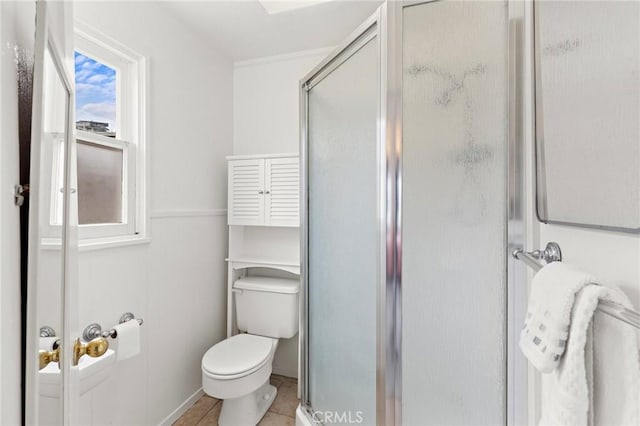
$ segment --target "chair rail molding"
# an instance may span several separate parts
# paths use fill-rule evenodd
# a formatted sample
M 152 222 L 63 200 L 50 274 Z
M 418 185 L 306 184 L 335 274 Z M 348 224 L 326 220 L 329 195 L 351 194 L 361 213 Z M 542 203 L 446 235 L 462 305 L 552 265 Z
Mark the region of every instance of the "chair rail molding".
M 219 209 L 163 209 L 153 210 L 151 213 L 151 218 L 154 219 L 168 218 L 191 217 L 206 217 L 227 216 L 227 208 L 221 208 Z

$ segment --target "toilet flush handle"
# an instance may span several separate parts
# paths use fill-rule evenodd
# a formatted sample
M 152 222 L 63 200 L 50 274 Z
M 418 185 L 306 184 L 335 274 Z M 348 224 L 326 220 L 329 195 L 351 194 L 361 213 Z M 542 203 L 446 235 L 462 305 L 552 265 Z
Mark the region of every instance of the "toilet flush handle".
M 232 292 L 235 293 L 242 294 L 243 292 L 243 290 L 241 289 L 236 288 L 232 288 Z

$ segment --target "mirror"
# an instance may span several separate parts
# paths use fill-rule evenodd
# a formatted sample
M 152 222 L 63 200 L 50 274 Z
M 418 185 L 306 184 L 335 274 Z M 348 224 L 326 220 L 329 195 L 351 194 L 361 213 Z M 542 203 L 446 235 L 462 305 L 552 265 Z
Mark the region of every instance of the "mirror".
M 39 189 L 39 205 L 38 212 L 40 227 L 41 243 L 38 248 L 37 307 L 39 342 L 38 346 L 39 356 L 38 384 L 39 388 L 39 424 L 54 424 L 61 420 L 63 385 L 61 370 L 62 363 L 55 360 L 57 354 L 68 356 L 61 341 L 64 328 L 64 257 L 66 250 L 62 243 L 65 232 L 65 195 L 63 191 L 66 186 L 66 171 L 68 151 L 68 117 L 70 96 L 49 47 L 44 52 L 42 107 L 42 122 Z M 52 362 L 42 365 L 48 360 L 44 354 L 51 354 Z M 56 336 L 46 336 L 53 331 Z M 50 327 L 46 331 L 42 327 Z
M 640 93 L 637 89 L 640 85 L 640 3 L 622 1 L 594 2 L 536 1 L 535 6 L 535 90 L 537 210 L 539 221 L 634 232 L 640 232 Z

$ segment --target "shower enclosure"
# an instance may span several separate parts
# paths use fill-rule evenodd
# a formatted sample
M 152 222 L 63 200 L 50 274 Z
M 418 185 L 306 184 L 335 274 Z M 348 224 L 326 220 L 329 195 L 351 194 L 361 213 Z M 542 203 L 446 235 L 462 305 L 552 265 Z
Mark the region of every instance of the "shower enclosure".
M 336 424 L 362 423 L 371 425 L 510 424 L 522 415 L 525 370 L 517 364 L 513 348 L 521 313 L 524 278 L 516 274 L 508 255 L 510 246 L 522 243 L 521 200 L 517 198 L 522 180 L 513 122 L 518 99 L 509 88 L 516 65 L 512 56 L 513 40 L 507 2 L 436 1 L 432 2 L 387 2 L 301 82 L 303 259 L 301 412 L 313 423 Z

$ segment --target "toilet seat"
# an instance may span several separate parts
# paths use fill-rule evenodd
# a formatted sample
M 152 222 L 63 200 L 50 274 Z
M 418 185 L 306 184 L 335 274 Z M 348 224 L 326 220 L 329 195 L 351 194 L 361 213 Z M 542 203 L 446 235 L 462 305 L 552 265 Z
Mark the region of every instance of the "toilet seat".
M 227 339 L 213 346 L 206 352 L 202 360 L 202 367 L 203 373 L 210 377 L 220 380 L 230 380 L 249 375 L 259 369 L 267 362 L 271 359 L 277 345 L 278 340 L 272 338 L 248 334 L 238 334 Z

